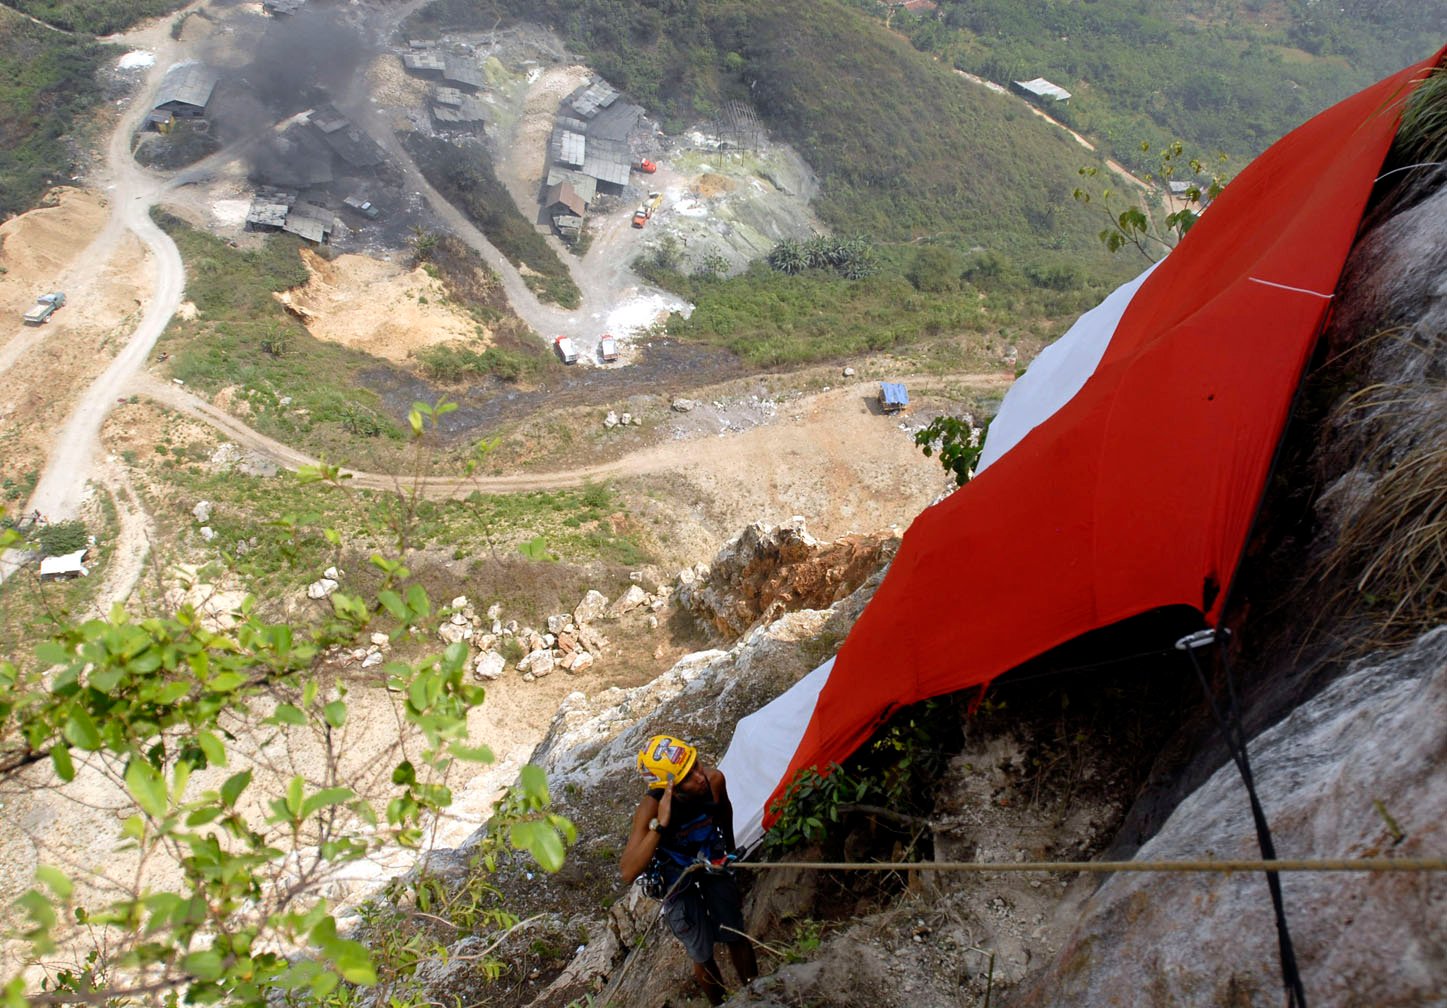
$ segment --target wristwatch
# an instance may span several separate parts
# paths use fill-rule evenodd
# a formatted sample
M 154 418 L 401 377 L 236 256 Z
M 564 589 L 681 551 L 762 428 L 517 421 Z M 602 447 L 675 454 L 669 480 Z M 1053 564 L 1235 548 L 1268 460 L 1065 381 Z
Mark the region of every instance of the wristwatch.
M 657 832 L 661 829 L 658 818 L 654 816 L 649 823 L 648 828 L 651 832 Z

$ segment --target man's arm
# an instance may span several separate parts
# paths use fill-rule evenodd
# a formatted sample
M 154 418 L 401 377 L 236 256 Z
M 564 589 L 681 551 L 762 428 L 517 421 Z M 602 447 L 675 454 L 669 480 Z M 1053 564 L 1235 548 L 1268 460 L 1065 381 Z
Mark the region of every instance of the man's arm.
M 649 829 L 649 823 L 655 818 L 659 819 L 661 825 L 666 825 L 667 810 L 661 808 L 659 800 L 650 793 L 643 798 L 633 816 L 629 838 L 620 859 L 620 871 L 624 884 L 631 884 L 647 867 L 657 849 L 662 834 Z M 671 784 L 666 794 L 671 800 Z
M 733 809 L 727 793 L 725 777 L 721 770 L 714 769 L 710 781 L 713 791 L 714 799 L 719 807 L 718 819 L 717 824 L 722 834 L 727 850 L 732 851 L 736 848 L 733 821 Z

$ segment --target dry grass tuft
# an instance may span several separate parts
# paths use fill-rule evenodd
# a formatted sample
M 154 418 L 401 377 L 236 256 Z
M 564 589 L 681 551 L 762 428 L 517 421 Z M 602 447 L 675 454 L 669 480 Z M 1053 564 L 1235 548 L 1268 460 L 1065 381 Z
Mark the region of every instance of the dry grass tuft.
M 1341 582 L 1372 608 L 1378 633 L 1388 641 L 1400 641 L 1447 620 L 1447 381 L 1431 379 L 1409 385 L 1375 384 L 1355 394 L 1339 408 L 1332 426 L 1360 424 L 1370 429 L 1361 460 L 1380 473 L 1366 501 L 1348 521 L 1324 562 L 1321 577 L 1326 583 Z

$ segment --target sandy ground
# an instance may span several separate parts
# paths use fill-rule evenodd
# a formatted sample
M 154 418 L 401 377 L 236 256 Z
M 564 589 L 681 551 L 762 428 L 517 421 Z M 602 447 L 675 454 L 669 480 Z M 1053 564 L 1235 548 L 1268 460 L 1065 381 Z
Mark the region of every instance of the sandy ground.
M 359 255 L 344 255 L 329 261 L 304 248 L 301 254 L 312 276 L 306 285 L 277 295 L 279 300 L 302 319 L 314 337 L 337 343 L 395 362 L 405 362 L 416 349 L 455 340 L 468 340 L 480 334 L 478 325 L 448 306 L 444 285 L 420 268 L 408 270 L 397 264 Z
M 105 365 L 139 315 L 142 296 L 152 285 L 151 264 L 139 242 L 129 233 L 119 238 L 118 253 L 101 264 L 89 261 L 85 252 L 106 226 L 109 210 L 105 197 L 95 192 L 66 188 L 53 192 L 58 205 L 38 209 L 0 224 L 0 376 L 0 472 L 12 478 L 43 468 L 57 426 L 64 420 L 74 402 Z M 40 293 L 62 289 L 68 302 L 42 326 L 26 326 L 20 318 Z

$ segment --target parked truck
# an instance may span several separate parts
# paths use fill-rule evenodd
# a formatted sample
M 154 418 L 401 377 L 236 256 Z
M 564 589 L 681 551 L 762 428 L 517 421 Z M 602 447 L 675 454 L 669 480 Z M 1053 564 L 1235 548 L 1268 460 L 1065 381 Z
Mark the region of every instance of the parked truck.
M 555 349 L 564 364 L 575 364 L 579 358 L 579 354 L 573 341 L 565 335 L 560 335 L 555 338 Z
M 599 349 L 599 353 L 603 362 L 611 362 L 616 361 L 619 357 L 619 352 L 616 340 L 611 334 L 605 334 L 600 338 Z
M 52 292 L 38 297 L 36 304 L 23 315 L 25 323 L 35 325 L 44 324 L 56 310 L 65 304 L 66 297 L 63 292 Z
M 662 204 L 664 195 L 660 192 L 651 192 L 644 203 L 639 206 L 632 217 L 632 226 L 636 228 L 642 228 Z

